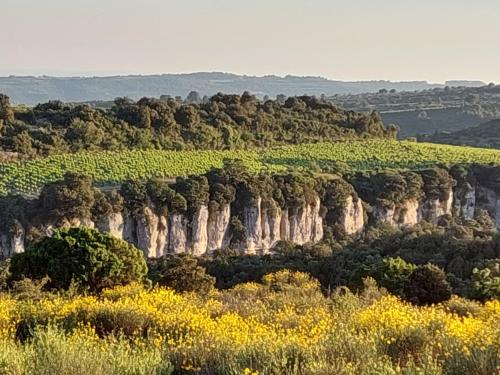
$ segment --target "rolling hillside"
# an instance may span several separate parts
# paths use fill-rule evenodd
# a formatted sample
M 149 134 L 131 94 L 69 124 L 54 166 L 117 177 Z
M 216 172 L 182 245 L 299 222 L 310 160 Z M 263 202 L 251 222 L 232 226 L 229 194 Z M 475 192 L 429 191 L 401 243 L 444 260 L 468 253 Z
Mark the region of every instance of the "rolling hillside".
M 422 140 L 435 143 L 458 145 L 463 145 L 488 148 L 500 149 L 500 120 L 493 120 L 478 126 L 471 127 L 455 132 L 443 132 L 422 138 Z

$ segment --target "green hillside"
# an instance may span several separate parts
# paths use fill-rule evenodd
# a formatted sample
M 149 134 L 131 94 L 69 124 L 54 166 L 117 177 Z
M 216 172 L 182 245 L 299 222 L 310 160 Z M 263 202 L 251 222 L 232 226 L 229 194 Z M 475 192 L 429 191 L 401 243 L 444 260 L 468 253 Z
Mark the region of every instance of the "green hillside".
M 465 145 L 477 147 L 500 149 L 500 118 L 477 126 L 454 132 L 442 132 L 423 138 L 424 140 L 435 143 L 458 145 Z
M 345 141 L 278 147 L 263 150 L 199 151 L 127 151 L 80 153 L 59 155 L 19 162 L 0 164 L 0 190 L 2 194 L 17 193 L 26 195 L 35 194 L 45 183 L 61 179 L 65 172 L 80 172 L 91 176 L 96 183 L 101 185 L 114 184 L 127 179 L 144 179 L 152 177 L 171 177 L 203 173 L 214 167 L 222 167 L 224 159 L 241 159 L 253 171 L 269 170 L 274 171 L 282 171 L 292 168 L 322 172 L 329 172 L 341 169 L 361 170 L 383 168 L 417 169 L 433 166 L 437 164 L 478 163 L 485 164 L 489 163 L 500 164 L 500 151 L 493 150 L 422 143 L 381 140 L 367 140 L 365 141 Z

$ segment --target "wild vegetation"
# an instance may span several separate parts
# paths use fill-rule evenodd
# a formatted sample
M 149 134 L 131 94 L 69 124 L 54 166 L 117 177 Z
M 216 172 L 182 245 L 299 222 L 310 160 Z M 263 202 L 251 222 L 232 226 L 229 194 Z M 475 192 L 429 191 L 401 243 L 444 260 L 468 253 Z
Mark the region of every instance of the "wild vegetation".
M 273 374 L 322 375 L 330 374 L 479 375 L 500 374 L 500 238 L 488 213 L 477 208 L 473 220 L 444 214 L 436 222 L 401 228 L 370 223 L 364 231 L 348 236 L 336 222 L 347 196 L 362 197 L 364 210 L 400 204 L 410 199 L 439 199 L 453 189 L 466 191 L 475 180 L 496 191 L 500 174 L 500 151 L 393 140 L 397 128 L 385 128 L 377 114 L 363 115 L 339 109 L 322 98 L 296 97 L 262 101 L 246 93 L 240 95 L 220 95 L 184 104 L 172 98 L 131 100 L 118 98 L 109 109 L 51 102 L 31 108 L 12 107 L 6 96 L 0 96 L 0 147 L 6 160 L 0 166 L 0 231 L 10 234 L 22 227 L 26 251 L 0 263 L 0 373 L 13 374 L 239 374 L 250 375 Z M 118 212 L 137 217 L 148 208 L 159 214 L 193 215 L 203 205 L 211 209 L 231 205 L 230 231 L 233 237 L 226 248 L 206 257 L 172 254 L 146 261 L 135 246 L 83 225 Z M 269 255 L 243 255 L 234 244 L 245 236 L 242 216 L 246 203 L 258 197 L 266 209 L 302 207 L 320 197 L 324 234 L 321 243 L 297 245 L 280 240 Z
M 76 296 L 62 294 L 32 293 L 28 299 L 15 293 L 0 296 L 0 372 L 11 374 L 163 374 L 357 374 L 499 374 L 499 349 L 500 306 L 497 300 L 480 304 L 457 298 L 430 307 L 420 307 L 408 304 L 378 288 L 372 279 L 366 279 L 363 291 L 356 295 L 342 289 L 325 298 L 318 282 L 306 274 L 284 270 L 263 276 L 260 283 L 239 284 L 230 290 L 180 294 L 158 286 L 148 291 L 138 284 L 104 290 L 100 295 Z
M 170 98 L 157 99 L 143 98 L 136 102 L 126 98 L 118 98 L 110 109 L 97 109 L 84 104 L 65 104 L 59 101 L 53 101 L 32 107 L 13 108 L 5 95 L 0 96 L 0 150 L 17 153 L 22 157 L 44 156 L 69 152 L 90 151 L 110 151 L 135 149 L 188 150 L 200 149 L 205 150 L 246 149 L 288 144 L 295 144 L 336 139 L 377 137 L 395 138 L 396 129 L 392 127 L 385 128 L 379 116 L 375 114 L 365 115 L 340 109 L 330 103 L 309 96 L 291 97 L 283 101 L 262 101 L 246 92 L 242 95 L 215 95 L 203 102 L 187 104 Z

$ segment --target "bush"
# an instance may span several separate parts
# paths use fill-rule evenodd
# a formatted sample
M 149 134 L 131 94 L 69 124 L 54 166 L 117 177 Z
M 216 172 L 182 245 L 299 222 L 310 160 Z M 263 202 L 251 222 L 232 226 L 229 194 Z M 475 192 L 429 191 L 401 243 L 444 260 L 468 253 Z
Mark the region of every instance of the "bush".
M 53 237 L 46 237 L 27 249 L 25 253 L 15 254 L 12 259 L 10 268 L 12 280 L 20 280 L 24 278 L 39 279 L 48 276 L 50 280 L 47 285 L 49 288 L 62 289 L 68 289 L 72 283 L 76 283 L 92 292 L 96 292 L 108 287 L 127 284 L 136 281 L 142 281 L 147 271 L 146 263 L 141 252 L 133 246 L 124 241 L 93 229 L 81 227 L 57 230 Z
M 8 259 L 4 261 L 0 261 L 0 291 L 5 290 L 7 287 L 7 283 L 10 275 L 9 271 L 10 261 Z
M 415 304 L 420 305 L 434 304 L 446 301 L 450 299 L 452 294 L 452 290 L 450 285 L 446 279 L 445 273 L 439 268 L 431 264 L 417 267 L 411 274 L 404 289 L 404 293 L 407 300 Z
M 414 264 L 407 262 L 398 256 L 397 258 L 385 258 L 379 266 L 375 268 L 373 274 L 379 285 L 385 288 L 389 291 L 399 296 L 404 296 L 404 289 L 407 284 L 410 277 L 416 268 Z
M 500 299 L 500 260 L 489 261 L 485 268 L 480 269 L 476 268 L 473 270 L 472 281 L 472 297 L 480 300 L 495 299 Z
M 197 292 L 202 294 L 206 294 L 215 286 L 215 278 L 207 274 L 205 268 L 199 265 L 197 258 L 189 254 L 182 254 L 178 255 L 168 255 L 158 259 L 154 259 L 150 261 L 150 279 L 162 286 L 170 287 L 178 292 Z

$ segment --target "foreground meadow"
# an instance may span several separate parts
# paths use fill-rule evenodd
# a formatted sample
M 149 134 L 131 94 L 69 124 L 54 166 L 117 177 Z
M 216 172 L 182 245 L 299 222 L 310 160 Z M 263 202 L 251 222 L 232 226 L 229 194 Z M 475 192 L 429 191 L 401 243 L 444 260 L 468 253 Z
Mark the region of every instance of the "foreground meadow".
M 178 294 L 168 289 L 156 288 L 147 290 L 137 284 L 106 290 L 98 296 L 79 296 L 42 294 L 37 297 L 22 295 L 3 295 L 0 299 L 0 374 L 291 374 L 467 374 L 490 375 L 500 373 L 500 302 L 494 301 L 479 304 L 455 298 L 445 304 L 426 307 L 416 307 L 401 301 L 367 282 L 364 291 L 356 296 L 343 289 L 327 298 L 322 294 L 318 283 L 306 274 L 282 271 L 264 277 L 262 284 L 251 283 L 241 284 L 228 291 L 213 291 L 205 296 L 194 294 Z

